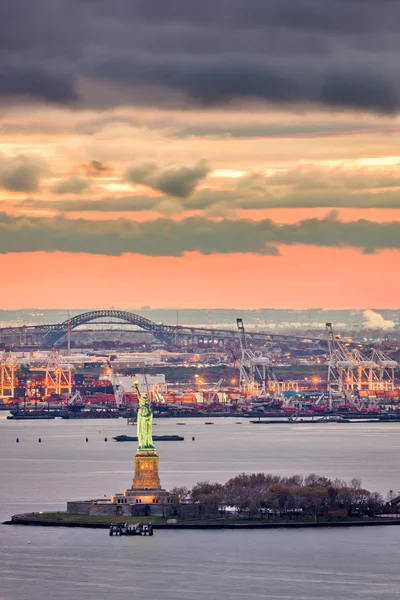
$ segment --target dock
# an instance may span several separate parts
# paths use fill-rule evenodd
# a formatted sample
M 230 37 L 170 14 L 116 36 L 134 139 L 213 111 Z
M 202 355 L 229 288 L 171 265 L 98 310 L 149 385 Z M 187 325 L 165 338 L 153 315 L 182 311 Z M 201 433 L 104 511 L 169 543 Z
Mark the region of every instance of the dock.
M 153 527 L 151 523 L 118 523 L 116 524 L 111 524 L 109 531 L 109 536 L 135 536 L 139 535 L 144 536 L 153 536 Z

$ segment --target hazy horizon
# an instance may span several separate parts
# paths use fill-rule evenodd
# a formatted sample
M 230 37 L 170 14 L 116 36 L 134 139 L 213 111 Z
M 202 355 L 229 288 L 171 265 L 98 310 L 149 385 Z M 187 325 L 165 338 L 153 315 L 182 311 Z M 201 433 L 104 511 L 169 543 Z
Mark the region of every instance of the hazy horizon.
M 192 325 L 216 327 L 236 327 L 236 318 L 243 318 L 247 328 L 265 328 L 270 329 L 281 328 L 322 329 L 327 321 L 332 322 L 334 327 L 350 329 L 372 329 L 388 331 L 395 330 L 400 326 L 400 310 L 390 309 L 378 311 L 374 310 L 333 310 L 317 309 L 299 310 L 263 308 L 253 310 L 249 309 L 234 309 L 228 308 L 222 309 L 160 308 L 144 306 L 139 308 L 103 307 L 99 310 L 119 310 L 137 313 L 154 321 L 169 324 Z M 85 309 L 40 309 L 0 310 L 0 325 L 5 326 L 15 324 L 41 324 L 62 322 L 79 314 L 98 309 L 92 307 Z M 95 320 L 92 325 L 97 325 Z

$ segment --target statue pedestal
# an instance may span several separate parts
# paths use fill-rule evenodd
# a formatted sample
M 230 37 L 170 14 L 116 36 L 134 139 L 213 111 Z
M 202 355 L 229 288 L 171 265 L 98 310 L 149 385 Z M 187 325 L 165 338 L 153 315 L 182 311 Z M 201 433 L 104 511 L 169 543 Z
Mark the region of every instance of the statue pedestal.
M 112 503 L 123 504 L 168 504 L 176 501 L 175 497 L 165 490 L 161 488 L 161 485 L 158 471 L 159 457 L 155 449 L 150 449 L 146 450 L 138 449 L 134 457 L 134 476 L 131 488 L 127 490 L 122 494 L 117 494 L 112 497 Z
M 158 471 L 159 457 L 156 451 L 138 450 L 137 451 L 134 457 L 134 476 L 132 484 L 132 490 L 161 490 L 161 485 Z

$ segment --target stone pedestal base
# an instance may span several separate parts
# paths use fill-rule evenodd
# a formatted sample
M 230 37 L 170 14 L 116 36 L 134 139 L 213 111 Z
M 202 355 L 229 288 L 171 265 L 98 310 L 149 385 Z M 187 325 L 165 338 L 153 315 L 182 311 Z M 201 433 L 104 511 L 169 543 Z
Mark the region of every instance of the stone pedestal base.
M 159 488 L 160 489 L 129 489 L 124 492 L 123 496 L 128 504 L 165 504 L 170 503 L 174 500 L 167 491 L 163 489 Z
M 127 490 L 122 494 L 115 494 L 111 499 L 111 504 L 116 505 L 120 505 L 121 510 L 129 510 L 126 506 L 139 505 L 170 505 L 179 502 L 177 496 L 169 493 L 161 487 L 158 469 L 159 457 L 155 449 L 143 450 L 138 449 L 134 457 L 134 476 L 131 488 Z
M 158 470 L 159 457 L 156 451 L 150 451 L 138 450 L 134 457 L 134 476 L 132 484 L 132 490 L 161 490 L 161 485 Z
M 117 494 L 110 499 L 113 504 L 128 505 L 136 505 L 173 504 L 177 500 L 175 496 L 170 494 L 166 490 L 162 489 L 159 476 L 158 469 L 159 457 L 156 450 L 138 450 L 134 457 L 134 476 L 131 488 L 127 490 L 122 494 Z

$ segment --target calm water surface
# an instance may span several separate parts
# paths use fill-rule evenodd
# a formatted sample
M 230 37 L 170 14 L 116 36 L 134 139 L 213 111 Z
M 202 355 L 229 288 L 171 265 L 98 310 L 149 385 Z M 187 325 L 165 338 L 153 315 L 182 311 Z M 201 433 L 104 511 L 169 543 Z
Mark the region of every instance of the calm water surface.
M 171 532 L 157 531 L 153 538 L 110 538 L 105 531 L 0 526 L 0 600 L 19 600 L 115 598 L 121 600 L 147 597 L 153 600 L 270 598 L 275 599 L 398 599 L 400 595 L 400 527 L 309 531 Z M 237 419 L 215 419 L 215 425 L 205 427 L 204 419 L 187 420 L 185 426 L 177 426 L 175 420 L 158 420 L 155 429 L 157 434 L 174 433 L 185 435 L 185 442 L 159 443 L 161 480 L 164 486 L 189 485 L 204 479 L 223 481 L 240 472 L 262 471 L 283 474 L 318 472 L 331 477 L 361 477 L 365 486 L 385 493 L 391 488 L 400 490 L 400 424 L 350 424 L 254 426 L 243 420 L 242 425 L 236 425 Z M 14 513 L 26 511 L 64 510 L 66 499 L 99 498 L 127 488 L 132 477 L 132 458 L 136 444 L 112 442 L 112 435 L 134 431 L 122 421 L 94 421 L 6 422 L 4 413 L 0 413 L 0 521 Z

